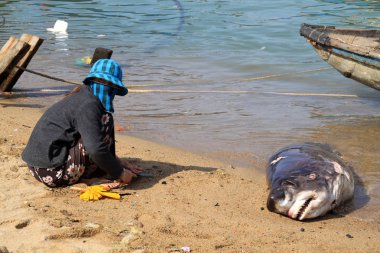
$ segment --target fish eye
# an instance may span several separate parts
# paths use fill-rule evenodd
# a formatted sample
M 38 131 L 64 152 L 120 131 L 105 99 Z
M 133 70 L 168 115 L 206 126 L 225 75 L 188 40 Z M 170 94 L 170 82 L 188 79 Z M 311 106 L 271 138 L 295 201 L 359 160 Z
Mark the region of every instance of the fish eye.
M 316 173 L 312 173 L 308 175 L 308 179 L 311 180 L 315 180 L 318 176 Z

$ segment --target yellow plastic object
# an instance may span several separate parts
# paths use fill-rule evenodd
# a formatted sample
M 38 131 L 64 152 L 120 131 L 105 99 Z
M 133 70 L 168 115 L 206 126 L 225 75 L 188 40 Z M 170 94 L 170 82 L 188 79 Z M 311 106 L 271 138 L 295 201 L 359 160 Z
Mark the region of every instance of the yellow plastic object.
M 80 199 L 86 201 L 93 201 L 98 200 L 104 197 L 106 197 L 114 199 L 119 199 L 121 198 L 119 194 L 118 193 L 108 192 L 109 190 L 108 188 L 100 185 L 96 185 L 94 186 L 90 186 L 85 189 L 83 189 L 83 193 L 80 195 Z
M 81 59 L 81 60 L 84 64 L 89 65 L 91 63 L 92 57 L 90 56 L 86 56 L 82 58 Z

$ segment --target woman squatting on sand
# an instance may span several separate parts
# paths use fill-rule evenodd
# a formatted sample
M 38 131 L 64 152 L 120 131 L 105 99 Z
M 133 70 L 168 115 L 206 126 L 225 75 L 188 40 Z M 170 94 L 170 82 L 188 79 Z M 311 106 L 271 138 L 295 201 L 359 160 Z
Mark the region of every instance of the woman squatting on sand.
M 116 180 L 121 183 L 128 183 L 142 171 L 142 169 L 118 158 L 115 152 L 115 140 L 113 114 L 113 100 L 115 95 L 124 96 L 129 92 L 122 82 L 122 70 L 116 61 L 108 59 L 100 59 L 94 64 L 79 90 L 71 94 L 50 107 L 42 116 L 36 125 L 22 154 L 22 158 L 28 165 L 29 169 L 35 178 L 49 187 L 57 187 L 75 184 L 80 180 L 86 178 L 103 177 L 110 180 Z

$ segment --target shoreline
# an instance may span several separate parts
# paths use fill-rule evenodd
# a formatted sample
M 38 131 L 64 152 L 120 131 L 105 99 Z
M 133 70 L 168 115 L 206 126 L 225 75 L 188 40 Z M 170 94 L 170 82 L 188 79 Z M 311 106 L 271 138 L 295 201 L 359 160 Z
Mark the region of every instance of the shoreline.
M 233 169 L 227 164 L 174 148 L 116 133 L 116 151 L 119 156 L 141 166 L 155 177 L 137 179 L 124 190 L 120 201 L 106 199 L 95 202 L 84 202 L 79 199 L 78 193 L 66 188 L 48 189 L 34 179 L 29 173 L 25 163 L 21 160 L 20 155 L 35 124 L 41 115 L 41 109 L 15 106 L 5 106 L 0 104 L 1 117 L 0 124 L 2 131 L 0 138 L 0 176 L 3 182 L 0 194 L 0 206 L 2 210 L 0 217 L 0 248 L 5 247 L 10 252 L 181 252 L 181 247 L 187 246 L 194 252 L 276 252 L 280 251 L 307 252 L 380 252 L 376 244 L 380 239 L 380 221 L 365 221 L 354 216 L 355 211 L 345 214 L 330 214 L 320 219 L 303 222 L 297 221 L 269 212 L 266 208 L 267 187 L 264 174 L 254 170 Z

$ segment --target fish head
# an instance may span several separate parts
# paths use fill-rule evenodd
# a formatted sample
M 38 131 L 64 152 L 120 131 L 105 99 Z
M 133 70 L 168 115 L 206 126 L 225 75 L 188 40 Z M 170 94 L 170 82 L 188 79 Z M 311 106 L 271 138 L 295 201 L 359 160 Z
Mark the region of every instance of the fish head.
M 295 175 L 289 177 L 276 180 L 272 186 L 272 189 L 268 197 L 267 204 L 268 210 L 277 213 L 282 214 L 294 219 L 301 220 L 313 218 L 326 214 L 330 210 L 334 208 L 336 204 L 336 200 L 334 192 L 334 185 L 333 178 L 322 175 L 317 172 L 311 172 L 311 173 Z

